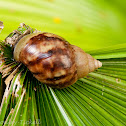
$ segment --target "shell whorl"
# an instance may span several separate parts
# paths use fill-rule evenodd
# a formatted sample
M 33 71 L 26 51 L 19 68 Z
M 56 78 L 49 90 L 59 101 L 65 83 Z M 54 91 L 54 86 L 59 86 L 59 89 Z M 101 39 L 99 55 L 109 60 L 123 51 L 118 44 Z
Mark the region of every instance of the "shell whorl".
M 87 54 L 88 61 L 89 63 L 88 62 L 89 68 L 89 73 L 94 71 L 96 69 L 100 68 L 102 65 L 103 64 L 99 61 L 95 59 L 89 54 Z
M 38 80 L 52 87 L 59 88 L 66 87 L 72 84 L 77 81 L 77 71 L 75 61 L 74 51 L 70 44 L 66 41 L 60 37 L 56 35 L 49 33 L 39 33 L 32 35 L 28 35 L 23 38 L 18 43 L 15 48 L 14 52 L 14 57 L 16 60 L 21 62 L 27 66 L 28 68 Z M 19 52 L 16 48 L 20 48 Z
M 77 69 L 77 73 L 78 79 L 80 78 L 84 78 L 82 77 L 89 75 L 87 74 L 95 70 L 96 69 L 100 68 L 102 65 L 103 64 L 99 61 L 95 59 L 89 54 L 85 53 L 82 49 L 74 45 L 72 45 L 73 49 L 74 49 L 75 59 Z

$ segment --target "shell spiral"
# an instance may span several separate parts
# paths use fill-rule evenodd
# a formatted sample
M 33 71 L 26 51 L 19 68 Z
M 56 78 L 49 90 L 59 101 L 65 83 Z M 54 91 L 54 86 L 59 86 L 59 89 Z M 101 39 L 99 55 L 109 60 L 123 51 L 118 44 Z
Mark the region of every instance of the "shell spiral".
M 14 56 L 16 60 L 21 62 L 25 65 L 26 65 L 29 70 L 33 73 L 34 77 L 38 79 L 40 81 L 52 87 L 59 88 L 63 88 L 68 86 L 72 84 L 77 81 L 77 69 L 75 61 L 74 49 L 72 47 L 67 41 L 60 37 L 56 35 L 49 33 L 36 33 L 38 34 L 28 35 L 26 36 L 19 41 L 15 48 L 18 48 L 14 50 Z M 15 55 L 16 53 L 16 57 Z

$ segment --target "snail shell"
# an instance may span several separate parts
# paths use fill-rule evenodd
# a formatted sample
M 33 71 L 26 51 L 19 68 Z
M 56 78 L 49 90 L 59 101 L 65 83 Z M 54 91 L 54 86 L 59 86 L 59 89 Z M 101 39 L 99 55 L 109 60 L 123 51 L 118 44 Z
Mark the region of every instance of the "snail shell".
M 100 61 L 96 60 L 88 54 L 86 53 L 80 48 L 76 46 L 69 44 L 66 40 L 59 36 L 51 33 L 42 32 L 44 33 L 38 32 L 40 33 L 33 33 L 25 36 L 19 40 L 14 49 L 14 59 L 19 62 L 21 62 L 25 65 L 26 65 L 28 69 L 32 72 L 35 78 L 39 80 L 39 81 L 48 85 L 55 88 L 64 88 L 74 83 L 80 78 L 84 77 L 85 76 L 90 72 L 102 66 L 102 64 Z

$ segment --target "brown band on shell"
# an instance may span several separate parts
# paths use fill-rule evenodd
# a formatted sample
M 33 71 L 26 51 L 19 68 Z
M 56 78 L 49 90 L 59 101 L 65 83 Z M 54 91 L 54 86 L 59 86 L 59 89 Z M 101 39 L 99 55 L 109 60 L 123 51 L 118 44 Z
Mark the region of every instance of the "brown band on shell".
M 59 89 L 65 88 L 73 84 L 77 81 L 77 72 L 75 72 L 73 76 L 70 80 L 63 83 L 62 82 L 58 84 L 51 84 L 47 83 L 45 84 L 53 88 L 61 88 Z
M 70 44 L 66 41 L 60 37 L 56 35 L 49 33 L 41 33 L 33 37 L 27 42 L 25 47 L 21 50 L 19 57 L 20 57 L 19 60 L 28 67 L 28 68 L 38 80 L 51 86 L 56 87 L 54 86 L 63 88 L 63 83 L 65 86 L 70 85 L 71 85 L 73 81 L 77 80 L 77 71 L 75 61 L 74 51 Z

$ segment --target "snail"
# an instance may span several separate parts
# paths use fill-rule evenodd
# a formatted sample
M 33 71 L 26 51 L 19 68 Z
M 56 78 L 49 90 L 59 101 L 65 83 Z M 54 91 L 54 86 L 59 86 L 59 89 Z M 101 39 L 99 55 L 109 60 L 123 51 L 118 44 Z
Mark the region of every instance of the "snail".
M 63 38 L 57 35 L 51 33 L 43 32 L 39 32 L 37 33 L 33 33 L 26 35 L 19 40 L 15 45 L 13 55 L 14 53 L 14 59 L 18 62 L 20 62 L 24 64 L 32 73 L 35 78 L 41 82 L 50 86 L 54 88 L 64 88 L 75 83 L 79 78 L 82 78 L 88 75 L 88 73 L 93 71 L 98 68 L 102 66 L 101 62 L 95 59 L 90 55 L 86 53 L 80 48 L 74 45 L 72 45 Z

